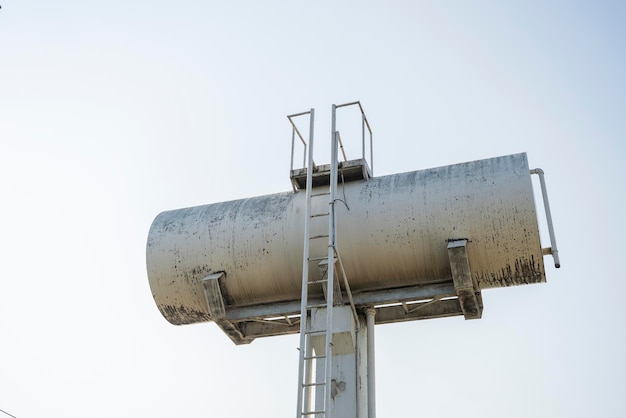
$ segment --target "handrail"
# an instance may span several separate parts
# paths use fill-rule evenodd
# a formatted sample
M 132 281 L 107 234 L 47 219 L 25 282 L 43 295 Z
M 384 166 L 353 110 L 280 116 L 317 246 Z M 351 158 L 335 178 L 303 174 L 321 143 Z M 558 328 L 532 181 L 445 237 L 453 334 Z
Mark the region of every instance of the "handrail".
M 365 134 L 365 128 L 366 126 L 369 133 L 370 162 L 369 160 L 370 168 L 372 175 L 374 170 L 373 151 L 373 135 L 371 127 L 368 120 L 366 116 L 362 105 L 360 101 L 352 101 L 354 102 L 345 103 L 340 105 L 336 105 L 336 108 L 339 108 L 351 106 L 358 105 L 362 118 L 362 157 L 365 161 L 366 157 L 366 150 L 365 143 L 366 145 Z M 344 156 L 345 159 L 345 153 Z
M 373 175 L 373 135 L 371 127 L 365 113 L 362 105 L 360 101 L 354 101 L 352 102 L 336 105 L 334 109 L 345 107 L 353 106 L 357 105 L 361 114 L 362 132 L 362 159 L 366 161 L 366 128 L 369 135 L 369 175 Z M 303 153 L 302 167 L 307 169 L 307 150 L 309 145 L 295 123 L 294 118 L 312 114 L 313 108 L 312 110 L 292 114 L 287 116 L 289 121 L 292 126 L 291 155 L 290 173 L 294 171 L 295 144 L 297 136 L 304 148 Z M 341 137 L 337 130 L 339 148 L 343 157 L 343 161 L 348 161 Z M 312 167 L 313 171 L 317 170 L 317 166 L 313 160 Z
M 305 169 L 307 165 L 306 161 L 307 151 L 308 144 L 298 129 L 293 119 L 300 116 L 308 115 L 312 114 L 313 109 L 310 110 L 303 112 L 287 115 L 287 117 L 292 126 L 292 132 L 291 155 L 291 162 L 290 171 L 294 171 L 294 163 L 295 141 L 295 136 L 296 134 L 304 146 L 303 155 L 303 166 Z M 313 169 L 317 168 L 313 161 Z
M 552 254 L 556 268 L 560 268 L 560 263 L 554 230 L 552 219 L 544 176 L 544 172 L 541 168 L 531 169 L 530 172 L 532 174 L 536 174 L 539 176 L 542 194 L 547 221 L 548 228 L 550 239 L 551 248 L 542 249 L 543 254 Z

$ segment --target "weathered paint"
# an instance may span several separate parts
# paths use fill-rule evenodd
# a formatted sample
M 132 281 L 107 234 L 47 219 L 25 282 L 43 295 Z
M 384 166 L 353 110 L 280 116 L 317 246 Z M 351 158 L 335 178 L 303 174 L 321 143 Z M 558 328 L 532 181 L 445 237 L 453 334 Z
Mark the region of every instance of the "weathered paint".
M 431 169 L 372 178 L 367 181 L 354 181 L 339 186 L 338 197 L 343 201 L 336 204 L 338 247 L 352 291 L 357 292 L 450 281 L 452 276 L 446 247 L 450 240 L 466 239 L 472 278 L 481 289 L 546 281 L 529 169 L 525 153 L 507 156 Z M 224 272 L 226 277 L 219 283 L 227 308 L 296 300 L 300 298 L 303 244 L 305 193 L 301 191 L 275 194 L 164 212 L 155 218 L 149 233 L 147 247 L 147 263 L 148 277 L 155 301 L 165 318 L 176 325 L 211 320 L 204 295 L 201 280 L 209 274 Z M 325 255 L 327 242 L 322 239 L 311 241 L 312 254 Z M 312 220 L 311 235 L 326 233 L 327 220 Z M 327 211 L 328 201 L 323 198 L 315 198 L 312 213 Z

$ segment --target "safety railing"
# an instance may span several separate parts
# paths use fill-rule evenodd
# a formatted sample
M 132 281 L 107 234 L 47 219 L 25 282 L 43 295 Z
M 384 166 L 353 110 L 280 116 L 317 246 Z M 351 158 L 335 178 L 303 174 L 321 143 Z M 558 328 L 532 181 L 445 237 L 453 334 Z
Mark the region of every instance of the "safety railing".
M 307 115 L 309 115 L 310 119 L 309 124 L 310 128 L 309 137 L 309 143 L 313 133 L 314 119 L 314 111 L 312 108 L 310 111 L 302 112 L 286 116 L 292 126 L 291 151 L 291 157 L 290 172 L 293 172 L 294 168 L 295 149 L 296 141 L 296 135 L 303 146 L 302 168 L 307 168 L 307 156 L 308 142 L 304 138 L 298 128 L 294 120 L 295 118 Z M 313 161 L 313 167 L 315 170 L 315 164 Z
M 313 135 L 313 124 L 314 110 L 308 111 L 288 115 L 287 117 L 292 127 L 291 144 L 291 153 L 290 172 L 297 168 L 307 168 L 307 151 L 310 141 L 310 137 L 307 141 L 296 124 L 296 118 L 309 115 L 310 119 L 310 131 L 309 136 Z M 373 137 L 372 130 L 363 108 L 362 104 L 358 101 L 336 105 L 336 109 L 354 106 L 358 106 L 361 117 L 361 158 L 367 161 L 370 169 L 373 173 Z M 302 154 L 302 167 L 295 167 L 296 162 L 296 145 L 298 141 L 302 144 L 303 149 Z M 348 161 L 348 159 L 340 133 L 338 131 L 338 138 L 339 148 L 344 161 Z M 313 169 L 316 170 L 316 165 L 313 161 Z
M 373 174 L 374 165 L 373 156 L 373 136 L 371 127 L 368 120 L 366 116 L 362 105 L 360 101 L 355 101 L 335 106 L 337 109 L 342 108 L 353 106 L 358 106 L 359 110 L 361 114 L 361 131 L 362 153 L 362 159 L 368 162 L 370 170 Z M 340 139 L 340 147 L 342 151 L 344 157 L 347 161 L 344 149 Z M 367 159 L 367 145 L 369 145 L 369 162 Z M 366 129 L 369 135 L 369 140 L 366 140 Z

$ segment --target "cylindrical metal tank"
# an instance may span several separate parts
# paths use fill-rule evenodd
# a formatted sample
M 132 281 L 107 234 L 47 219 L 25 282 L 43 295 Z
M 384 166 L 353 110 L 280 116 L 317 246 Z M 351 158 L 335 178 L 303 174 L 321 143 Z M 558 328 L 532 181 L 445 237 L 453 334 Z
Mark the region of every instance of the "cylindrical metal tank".
M 545 281 L 545 277 L 529 168 L 525 153 L 431 169 L 373 178 L 339 185 L 336 206 L 338 248 L 352 291 L 356 292 L 449 281 L 451 277 L 447 248 L 449 240 L 466 239 L 472 277 L 481 289 Z M 298 300 L 301 294 L 301 282 L 305 204 L 305 190 L 250 198 L 164 212 L 157 216 L 150 229 L 147 246 L 147 272 L 155 302 L 166 319 L 176 325 L 210 320 L 201 282 L 210 273 L 225 272 L 225 279 L 219 284 L 227 306 L 244 306 Z M 311 235 L 327 233 L 327 216 L 313 221 Z M 321 239 L 311 242 L 311 253 L 323 255 L 327 250 L 327 242 Z M 328 206 L 328 198 L 314 198 L 312 212 L 323 212 Z M 311 268 L 311 275 L 317 275 L 317 269 Z

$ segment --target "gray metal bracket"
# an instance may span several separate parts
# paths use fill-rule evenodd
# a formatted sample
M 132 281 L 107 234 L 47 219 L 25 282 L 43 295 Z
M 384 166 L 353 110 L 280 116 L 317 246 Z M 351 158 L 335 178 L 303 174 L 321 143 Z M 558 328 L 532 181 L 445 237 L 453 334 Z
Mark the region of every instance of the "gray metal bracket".
M 209 316 L 235 344 L 239 345 L 243 344 L 247 344 L 253 341 L 253 338 L 246 337 L 241 331 L 237 324 L 226 319 L 226 311 L 225 304 L 220 287 L 219 281 L 225 277 L 225 272 L 220 272 L 205 277 L 201 280 L 208 309 Z
M 477 319 L 481 318 L 483 308 L 481 292 L 477 285 L 472 279 L 467 249 L 468 240 L 462 239 L 448 242 L 448 253 L 454 284 L 460 305 L 465 319 Z
M 226 314 L 224 300 L 219 285 L 219 280 L 225 276 L 225 273 L 221 272 L 207 276 L 202 279 L 202 283 L 210 317 L 214 320 L 221 318 L 225 318 Z

